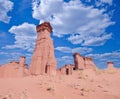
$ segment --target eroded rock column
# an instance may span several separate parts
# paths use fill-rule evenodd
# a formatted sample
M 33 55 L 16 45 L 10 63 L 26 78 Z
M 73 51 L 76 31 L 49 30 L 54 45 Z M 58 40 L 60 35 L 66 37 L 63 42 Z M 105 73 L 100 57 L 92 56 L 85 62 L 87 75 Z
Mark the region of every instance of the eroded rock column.
M 107 66 L 108 64 L 107 68 L 109 69 L 113 69 L 114 67 L 114 63 L 112 62 L 107 62 Z
M 25 63 L 25 56 L 20 56 L 20 61 L 19 62 L 20 66 L 22 66 L 23 67 Z
M 83 56 L 82 56 L 78 53 L 74 53 L 73 57 L 74 55 L 74 59 L 75 69 L 84 69 L 85 65 L 84 67 L 84 60 Z
M 37 32 L 38 34 L 36 42 L 36 44 L 33 55 L 30 66 L 30 74 L 35 75 L 43 74 L 47 73 L 48 74 L 55 75 L 56 73 L 56 60 L 54 54 L 54 48 L 52 40 L 50 36 L 51 31 L 52 33 L 52 28 L 49 22 L 45 22 L 41 24 L 36 27 Z

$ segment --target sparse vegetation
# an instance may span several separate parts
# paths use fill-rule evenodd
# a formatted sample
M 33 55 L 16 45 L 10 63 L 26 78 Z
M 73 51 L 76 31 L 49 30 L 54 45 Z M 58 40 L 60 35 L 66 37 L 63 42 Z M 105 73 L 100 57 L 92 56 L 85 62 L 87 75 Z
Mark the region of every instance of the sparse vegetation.
M 95 68 L 96 75 L 97 74 L 102 74 L 102 70 L 101 70 L 97 68 Z
M 115 69 L 111 69 L 107 71 L 109 74 L 113 74 L 116 73 Z
M 96 75 L 97 74 L 104 74 L 105 72 L 105 70 L 100 70 L 102 69 L 95 68 Z

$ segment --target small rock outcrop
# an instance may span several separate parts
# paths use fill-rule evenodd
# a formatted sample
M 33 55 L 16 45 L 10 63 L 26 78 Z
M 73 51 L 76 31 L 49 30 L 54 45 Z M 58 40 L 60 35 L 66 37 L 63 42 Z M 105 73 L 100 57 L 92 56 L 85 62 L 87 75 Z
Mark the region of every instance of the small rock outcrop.
M 75 69 L 84 69 L 85 68 L 84 64 L 85 65 L 84 57 L 82 56 L 78 53 L 74 53 L 73 57 L 74 55 L 74 59 Z
M 107 62 L 107 69 L 113 69 L 114 67 L 114 63 L 112 62 Z
M 70 64 L 68 64 L 64 66 L 59 69 L 59 74 L 67 75 L 71 75 L 73 71 L 74 66 Z
M 90 57 L 84 57 L 85 64 L 85 68 L 88 69 L 95 69 L 97 67 L 94 62 L 92 58 Z
M 95 63 L 94 63 L 92 58 L 90 57 L 84 57 L 82 56 L 78 53 L 74 53 L 73 57 L 74 55 L 74 59 L 75 69 L 95 69 L 96 67 Z
M 40 75 L 40 74 L 42 75 L 46 73 L 47 74 L 52 75 L 56 75 L 56 61 L 54 53 L 54 48 L 52 40 L 50 36 L 51 31 L 52 33 L 52 28 L 49 22 L 45 22 L 41 24 L 36 27 L 36 29 L 38 33 L 37 40 L 36 39 L 36 44 L 32 58 L 31 62 L 30 67 L 29 73 L 32 75 Z
M 12 61 L 8 63 L 1 66 L 0 69 L 0 78 L 10 78 L 19 77 L 23 77 L 28 75 L 28 68 L 26 63 L 25 65 L 25 58 L 26 57 L 22 56 L 21 55 L 20 60 L 19 62 L 15 61 Z

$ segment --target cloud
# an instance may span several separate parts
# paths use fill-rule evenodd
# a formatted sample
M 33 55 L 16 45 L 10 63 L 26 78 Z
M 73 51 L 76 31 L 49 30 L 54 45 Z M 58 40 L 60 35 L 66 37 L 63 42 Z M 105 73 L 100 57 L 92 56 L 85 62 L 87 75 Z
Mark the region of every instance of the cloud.
M 18 26 L 12 26 L 9 30 L 9 31 L 12 35 L 13 33 L 15 37 L 15 40 L 14 45 L 7 45 L 3 48 L 10 49 L 19 48 L 25 50 L 27 50 L 29 52 L 33 51 L 34 45 L 35 45 L 36 35 L 37 34 L 36 31 L 36 26 L 34 24 L 30 24 L 25 22 L 25 23 L 22 24 Z
M 105 3 L 112 4 L 113 1 L 111 0 L 101 0 L 101 2 Z
M 95 3 L 98 7 L 98 3 L 100 7 L 102 5 L 103 6 L 105 4 L 112 5 L 113 1 L 114 0 L 94 0 Z M 85 2 L 93 3 L 93 0 L 85 0 Z
M 26 62 L 29 66 L 32 54 L 30 53 L 22 53 L 20 50 L 16 49 L 18 50 L 14 49 L 12 50 L 0 50 L 0 56 L 1 54 L 0 61 L 1 59 L 0 64 L 0 65 L 5 64 L 11 61 L 19 61 L 20 57 L 21 56 L 25 56 L 26 58 Z
M 90 36 L 92 35 L 87 36 L 86 34 L 86 36 L 78 35 L 73 35 L 68 38 L 68 40 L 74 44 L 81 44 L 83 46 L 97 46 L 104 45 L 106 41 L 112 38 L 112 33 L 106 34 L 104 32 L 104 34 L 97 36 L 98 35 L 94 36 Z
M 12 4 L 14 3 L 9 0 L 0 0 L 0 21 L 4 22 L 5 23 L 9 23 L 11 17 L 7 15 L 8 12 L 12 10 L 14 4 Z
M 72 53 L 72 49 L 68 47 L 56 47 L 55 50 L 65 53 Z
M 93 51 L 92 48 L 82 47 L 73 48 L 67 47 L 56 47 L 55 50 L 65 53 L 72 53 L 79 52 L 81 54 L 85 54 L 89 53 Z
M 57 65 L 59 69 L 60 67 L 65 65 L 66 64 L 74 64 L 74 58 L 71 56 L 64 56 L 57 58 Z
M 93 58 L 93 60 L 94 58 L 96 62 L 97 60 L 97 65 L 101 68 L 102 67 L 106 67 L 107 66 L 107 62 L 111 61 L 114 62 L 116 67 L 120 67 L 120 50 L 115 51 L 106 53 L 98 54 L 90 54 L 86 55 L 89 56 Z
M 108 60 L 111 59 L 120 59 L 120 52 L 115 51 L 113 52 L 106 53 L 100 54 L 89 54 L 89 56 L 91 56 L 97 59 L 102 59 L 110 61 Z
M 112 5 L 113 1 L 114 0 L 99 0 L 101 1 L 97 1 L 95 2 L 99 5 L 106 4 Z
M 84 46 L 96 46 L 105 45 L 103 44 L 107 41 L 105 40 L 108 40 L 112 38 L 112 34 L 107 34 L 97 37 L 88 37 L 84 38 L 87 40 L 83 41 L 85 42 L 81 44 Z
M 7 63 L 11 61 L 19 61 L 19 57 L 23 54 L 14 50 L 14 52 L 12 51 L 0 50 L 0 56 L 1 54 L 0 61 L 1 59 L 0 64 L 1 65 Z
M 38 20 L 47 18 L 49 16 L 47 15 L 52 15 L 52 13 L 56 13 L 59 12 L 62 7 L 63 2 L 61 1 L 63 0 L 33 0 L 33 4 L 32 2 L 33 6 L 33 18 L 39 19 Z
M 63 2 L 63 0 L 54 0 L 56 1 L 50 0 L 36 0 L 34 1 L 33 2 L 33 18 L 34 18 L 41 21 L 39 22 L 46 21 L 50 21 L 52 25 L 54 34 L 56 36 L 61 37 L 67 34 L 70 34 L 70 37 L 68 37 L 68 41 L 69 41 L 74 44 L 80 44 L 86 46 L 94 46 L 94 43 L 96 47 L 97 46 L 105 44 L 106 41 L 111 38 L 110 34 L 106 32 L 106 28 L 115 23 L 113 22 L 112 22 L 110 17 L 109 14 L 105 13 L 106 9 L 102 8 L 103 9 L 95 8 L 94 5 L 89 6 L 85 6 L 80 0 L 71 0 L 68 2 Z M 90 43 L 86 43 L 91 41 L 86 41 L 89 40 L 85 38 L 89 38 L 88 37 L 92 38 L 96 38 L 95 40 Z M 97 42 L 102 42 L 99 44 L 97 44 L 96 45 Z M 104 0 L 105 3 L 107 0 Z M 108 36 L 108 38 L 104 38 Z M 100 2 L 103 2 L 103 0 L 102 1 Z M 103 38 L 103 42 L 102 40 Z
M 86 54 L 92 52 L 94 50 L 91 48 L 83 47 L 80 47 L 72 49 L 72 53 L 79 52 L 81 54 Z

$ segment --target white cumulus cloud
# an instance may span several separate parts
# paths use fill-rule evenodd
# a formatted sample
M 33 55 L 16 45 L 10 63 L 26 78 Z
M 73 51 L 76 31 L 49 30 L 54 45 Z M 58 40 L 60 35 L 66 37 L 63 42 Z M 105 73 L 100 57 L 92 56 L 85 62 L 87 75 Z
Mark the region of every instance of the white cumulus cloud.
M 108 36 L 111 35 L 112 34 L 106 33 L 106 28 L 115 23 L 113 22 L 112 22 L 110 17 L 106 12 L 105 14 L 106 9 L 105 8 L 101 9 L 96 8 L 92 5 L 93 6 L 86 6 L 79 0 L 70 0 L 69 2 L 65 2 L 62 0 L 54 0 L 56 1 L 50 0 L 34 0 L 33 3 L 33 17 L 41 22 L 44 21 L 50 21 L 51 25 L 52 24 L 54 35 L 59 37 L 63 36 L 67 34 L 70 34 L 70 36 L 68 39 L 71 43 L 76 44 L 80 44 L 86 46 L 94 46 L 94 43 L 96 47 L 97 46 L 105 44 L 106 41 L 112 37 Z M 86 38 L 86 37 L 95 38 L 97 38 L 93 41 L 89 40 L 88 42 Z M 100 2 L 107 2 L 107 0 L 103 0 Z M 109 38 L 105 38 L 107 35 L 108 37 Z M 101 43 L 96 43 L 99 42 Z
M 86 46 L 96 46 L 105 45 L 103 44 L 107 41 L 105 40 L 108 40 L 112 38 L 112 33 L 110 34 L 104 34 L 97 36 L 98 35 L 94 36 L 86 36 L 88 35 L 84 36 L 84 39 L 82 35 L 73 35 L 68 38 L 68 40 L 72 42 L 73 44 L 77 44 L 81 43 L 81 45 Z
M 12 10 L 14 4 L 12 4 L 14 3 L 9 0 L 0 0 L 0 21 L 4 22 L 5 23 L 9 23 L 11 17 L 7 15 L 8 12 Z
M 36 35 L 37 34 L 36 31 L 36 26 L 34 24 L 30 24 L 25 22 L 25 23 L 22 24 L 18 26 L 12 26 L 9 31 L 12 35 L 13 33 L 15 37 L 15 41 L 13 45 L 7 45 L 3 48 L 9 49 L 20 48 L 24 50 L 27 50 L 29 52 L 33 51 L 34 45 L 35 45 Z

